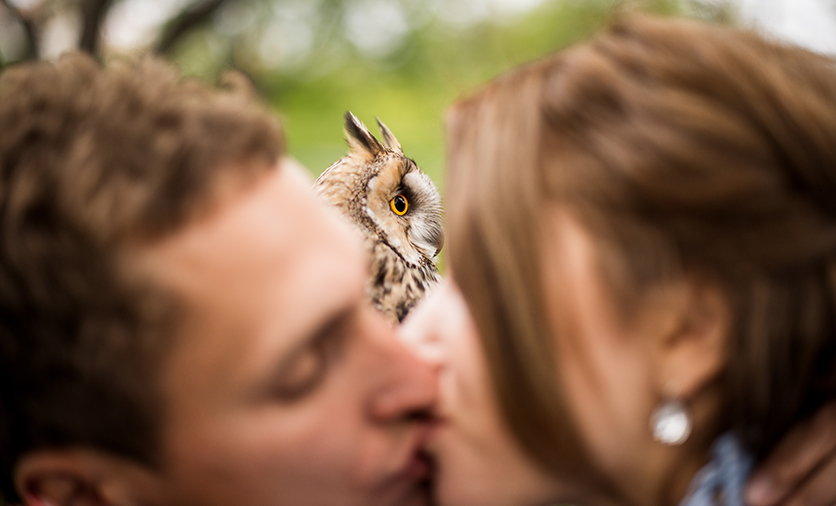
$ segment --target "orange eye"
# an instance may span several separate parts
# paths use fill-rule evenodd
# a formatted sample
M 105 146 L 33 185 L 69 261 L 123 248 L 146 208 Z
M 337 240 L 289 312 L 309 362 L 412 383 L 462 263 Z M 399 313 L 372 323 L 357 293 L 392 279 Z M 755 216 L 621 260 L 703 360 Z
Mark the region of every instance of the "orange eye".
M 400 193 L 390 200 L 390 207 L 394 213 L 400 216 L 405 215 L 409 207 L 407 198 Z

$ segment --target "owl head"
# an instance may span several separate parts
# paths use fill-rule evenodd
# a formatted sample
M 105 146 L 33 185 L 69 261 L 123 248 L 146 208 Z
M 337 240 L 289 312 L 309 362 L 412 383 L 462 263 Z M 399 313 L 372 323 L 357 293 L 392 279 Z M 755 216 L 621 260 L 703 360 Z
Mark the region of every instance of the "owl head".
M 351 112 L 345 114 L 345 133 L 350 152 L 323 172 L 314 185 L 316 190 L 354 222 L 371 240 L 383 242 L 409 264 L 420 265 L 434 261 L 443 244 L 441 198 L 431 179 L 410 159 L 404 155 L 400 144 L 390 130 L 378 119 L 382 137 L 381 143 Z

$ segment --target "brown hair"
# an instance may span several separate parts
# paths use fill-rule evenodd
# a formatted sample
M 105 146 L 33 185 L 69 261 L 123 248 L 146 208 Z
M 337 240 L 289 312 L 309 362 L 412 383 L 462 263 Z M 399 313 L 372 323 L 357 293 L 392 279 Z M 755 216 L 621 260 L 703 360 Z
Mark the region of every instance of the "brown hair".
M 176 301 L 131 275 L 119 260 L 128 245 L 168 234 L 213 202 L 214 182 L 222 172 L 244 180 L 275 166 L 283 148 L 279 124 L 257 104 L 240 77 L 224 90 L 214 90 L 196 81 L 183 81 L 172 67 L 149 57 L 136 64 L 117 63 L 104 70 L 89 57 L 73 53 L 53 63 L 43 62 L 7 67 L 0 76 L 0 347 L 0 490 L 9 501 L 16 498 L 11 479 L 16 461 L 28 450 L 76 445 L 95 446 L 151 465 L 155 464 L 161 407 L 155 378 L 169 335 L 166 325 Z
M 836 61 L 800 48 L 766 41 L 755 33 L 681 20 L 664 20 L 636 14 L 621 17 L 590 41 L 515 70 L 453 107 L 449 119 L 448 227 L 452 241 L 448 248 L 450 265 L 477 321 L 504 416 L 523 447 L 546 468 L 559 469 L 569 455 L 584 457 L 557 387 L 541 283 L 541 214 L 550 202 L 568 205 L 602 244 L 601 269 L 623 308 L 651 285 L 694 272 L 718 281 L 732 303 L 733 325 L 724 388 L 729 410 L 728 427 L 736 429 L 750 450 L 761 457 L 790 424 L 836 394 Z

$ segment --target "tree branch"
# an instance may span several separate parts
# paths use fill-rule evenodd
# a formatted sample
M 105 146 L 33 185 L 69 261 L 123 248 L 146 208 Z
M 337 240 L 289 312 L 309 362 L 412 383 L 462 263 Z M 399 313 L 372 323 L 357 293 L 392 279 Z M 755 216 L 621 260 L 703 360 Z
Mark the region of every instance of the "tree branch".
M 39 58 L 39 45 L 37 31 L 33 20 L 32 20 L 7 0 L 0 0 L 0 3 L 10 12 L 11 16 L 19 22 L 23 26 L 26 36 L 28 49 L 23 58 L 25 61 Z
M 82 26 L 82 31 L 79 46 L 80 49 L 93 55 L 97 55 L 100 38 L 100 30 L 103 19 L 111 4 L 111 0 L 85 0 L 81 2 Z
M 204 0 L 187 8 L 177 16 L 167 23 L 162 32 L 155 47 L 155 52 L 162 54 L 170 52 L 183 37 L 192 31 L 206 24 L 217 11 L 225 4 L 227 0 Z

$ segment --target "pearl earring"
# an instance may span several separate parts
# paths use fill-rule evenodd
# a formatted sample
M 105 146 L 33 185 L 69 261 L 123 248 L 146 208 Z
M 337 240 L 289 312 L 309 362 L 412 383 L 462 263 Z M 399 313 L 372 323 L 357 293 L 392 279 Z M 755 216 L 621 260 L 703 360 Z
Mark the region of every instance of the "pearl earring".
M 655 441 L 666 445 L 675 446 L 683 444 L 689 437 L 692 431 L 693 425 L 693 420 L 684 403 L 676 398 L 661 402 L 654 410 L 651 416 L 650 423 L 650 429 Z

